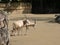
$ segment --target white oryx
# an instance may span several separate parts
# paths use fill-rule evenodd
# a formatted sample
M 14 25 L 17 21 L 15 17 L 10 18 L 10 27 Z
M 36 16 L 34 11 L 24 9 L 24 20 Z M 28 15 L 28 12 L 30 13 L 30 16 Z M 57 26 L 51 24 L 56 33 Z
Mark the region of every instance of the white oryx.
M 17 32 L 19 36 L 19 32 L 21 28 L 26 27 L 26 33 L 28 28 L 29 30 L 29 27 L 34 27 L 36 23 L 36 21 L 32 22 L 30 20 L 26 19 L 27 20 L 20 20 L 13 22 L 13 29 L 11 35 L 14 33 L 14 36 L 16 32 Z M 22 30 L 21 29 L 21 31 L 22 31 Z

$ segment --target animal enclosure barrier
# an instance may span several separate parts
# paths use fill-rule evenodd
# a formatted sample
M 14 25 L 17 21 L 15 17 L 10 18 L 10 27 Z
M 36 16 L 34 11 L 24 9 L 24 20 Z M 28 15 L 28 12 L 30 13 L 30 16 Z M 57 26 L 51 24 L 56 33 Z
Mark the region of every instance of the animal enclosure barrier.
M 30 3 L 18 2 L 12 2 L 14 3 L 11 2 L 9 3 L 0 3 L 0 10 L 4 10 L 8 12 L 12 12 L 16 10 L 17 11 L 18 11 L 23 14 L 31 13 L 31 8 L 32 8 Z

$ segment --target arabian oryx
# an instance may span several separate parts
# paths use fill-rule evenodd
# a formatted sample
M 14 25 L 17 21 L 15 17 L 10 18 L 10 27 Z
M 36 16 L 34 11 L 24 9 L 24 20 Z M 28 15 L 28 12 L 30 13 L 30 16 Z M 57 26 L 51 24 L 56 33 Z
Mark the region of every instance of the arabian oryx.
M 19 36 L 19 31 L 23 31 L 19 29 L 22 29 L 20 28 L 26 27 L 26 31 L 27 33 L 27 29 L 29 29 L 29 27 L 35 27 L 36 21 L 32 22 L 30 20 L 26 19 L 27 20 L 20 20 L 13 22 L 13 30 L 10 31 L 12 32 L 11 35 L 15 35 L 16 31 Z M 26 33 L 24 34 L 26 35 Z
M 9 45 L 9 37 L 8 28 L 8 24 L 6 15 L 2 12 L 0 12 L 0 45 Z

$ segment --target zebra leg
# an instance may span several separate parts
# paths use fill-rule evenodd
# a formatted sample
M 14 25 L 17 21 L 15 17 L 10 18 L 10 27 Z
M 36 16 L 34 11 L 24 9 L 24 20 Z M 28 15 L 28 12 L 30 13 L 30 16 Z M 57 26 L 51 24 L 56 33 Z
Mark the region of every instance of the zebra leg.
M 9 45 L 9 39 L 6 44 L 7 45 Z

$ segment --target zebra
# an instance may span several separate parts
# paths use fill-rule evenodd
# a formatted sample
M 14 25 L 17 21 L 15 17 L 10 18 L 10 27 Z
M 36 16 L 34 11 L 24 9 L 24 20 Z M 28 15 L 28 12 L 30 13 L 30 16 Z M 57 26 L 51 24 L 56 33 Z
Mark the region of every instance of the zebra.
M 7 17 L 1 10 L 0 13 L 0 45 L 9 45 L 9 39 L 10 37 L 8 29 L 8 24 Z M 3 24 L 3 25 L 2 26 L 2 24 Z

